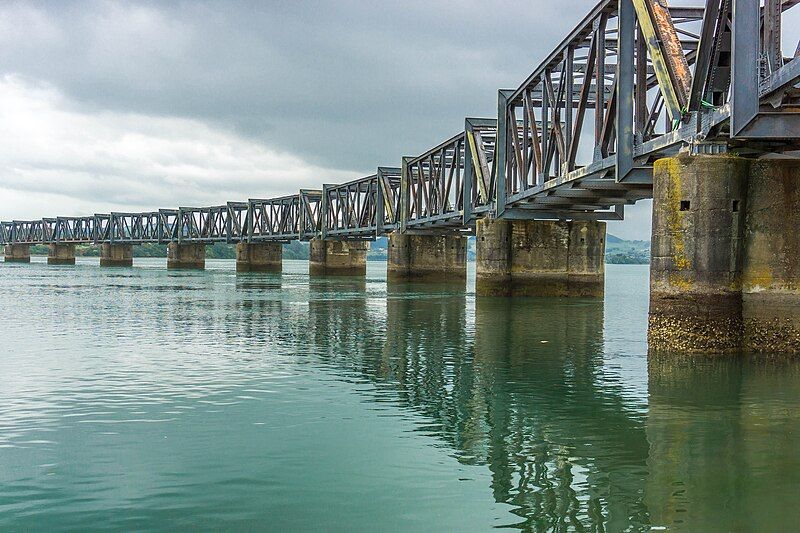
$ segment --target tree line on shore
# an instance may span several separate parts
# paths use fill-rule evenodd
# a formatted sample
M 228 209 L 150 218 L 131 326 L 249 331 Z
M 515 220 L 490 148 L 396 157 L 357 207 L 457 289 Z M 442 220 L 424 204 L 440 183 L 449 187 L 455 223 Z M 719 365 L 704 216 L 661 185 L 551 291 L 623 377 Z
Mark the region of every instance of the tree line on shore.
M 649 264 L 650 248 L 650 241 L 631 241 L 618 238 L 612 235 L 608 235 L 606 246 L 606 262 L 612 264 Z M 307 242 L 294 241 L 283 245 L 283 258 L 290 260 L 295 259 L 300 260 L 309 259 L 309 246 Z M 163 244 L 147 243 L 133 246 L 133 257 L 167 257 L 167 246 Z M 215 243 L 206 247 L 206 257 L 210 259 L 234 259 L 236 255 L 235 245 L 223 243 Z M 388 251 L 388 240 L 385 236 L 372 242 L 368 255 L 368 260 L 386 260 Z M 96 245 L 76 245 L 76 256 L 89 257 L 98 257 L 100 253 L 100 247 Z M 48 255 L 48 247 L 44 245 L 33 245 L 30 250 L 32 255 Z M 470 238 L 468 244 L 468 260 L 475 260 L 475 238 Z

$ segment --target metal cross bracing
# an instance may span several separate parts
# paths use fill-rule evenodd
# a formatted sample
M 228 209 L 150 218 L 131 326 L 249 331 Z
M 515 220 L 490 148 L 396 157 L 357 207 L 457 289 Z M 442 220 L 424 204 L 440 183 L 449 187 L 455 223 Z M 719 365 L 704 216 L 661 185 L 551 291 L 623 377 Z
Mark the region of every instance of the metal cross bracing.
M 176 216 L 174 210 L 164 210 L 164 212 L 128 213 L 113 212 L 109 215 L 96 215 L 96 225 L 95 242 L 105 242 L 125 244 L 156 242 L 168 242 L 172 233 L 171 229 Z
M 86 217 L 58 217 L 54 219 L 45 219 L 46 223 L 45 228 L 51 232 L 51 238 L 53 242 L 69 244 L 71 243 L 92 242 L 94 238 L 94 217 L 90 216 Z
M 48 242 L 53 232 L 45 231 L 45 220 L 23 221 L 16 220 L 11 222 L 3 222 L 3 243 L 24 244 L 35 244 Z
M 375 174 L 337 185 L 327 184 L 323 186 L 321 221 L 321 237 L 325 239 L 363 239 L 370 240 L 388 233 L 399 228 L 401 169 L 380 166 Z
M 33 221 L 0 222 L 0 244 L 95 244 L 106 243 L 129 244 L 184 242 L 210 243 L 217 242 L 237 243 L 244 242 L 307 240 L 319 234 L 322 192 L 317 190 L 301 190 L 298 194 L 274 199 L 231 202 L 223 206 L 194 208 L 164 209 L 155 212 L 96 214 L 92 216 L 45 218 Z
M 674 155 L 683 148 L 705 153 L 729 150 L 784 151 L 800 149 L 800 116 L 796 108 L 800 67 L 799 59 L 784 59 L 780 51 L 781 13 L 797 4 L 798 0 L 767 0 L 763 6 L 756 0 L 707 0 L 705 7 L 667 7 L 664 0 L 607 0 L 600 2 L 516 90 L 499 90 L 497 166 L 501 169 L 496 195 L 495 215 L 508 218 L 622 218 L 624 205 L 652 195 L 652 163 L 658 158 Z M 521 119 L 524 124 L 523 136 L 510 134 Z
M 246 242 L 307 240 L 317 235 L 320 223 L 322 191 L 316 190 L 304 190 L 295 195 L 266 200 L 251 199 L 247 204 L 247 213 L 244 238 Z
M 472 230 L 475 218 L 489 212 L 492 208 L 495 186 L 495 170 L 493 164 L 497 121 L 493 119 L 466 118 L 464 130 L 437 146 L 416 157 L 404 157 L 401 169 L 401 231 L 433 232 L 452 231 L 459 232 Z
M 197 208 L 193 207 L 180 207 L 178 211 L 177 232 L 177 242 L 211 243 L 218 242 L 230 242 L 228 231 L 228 205 L 218 206 Z
M 179 207 L 174 239 L 179 242 L 196 242 L 203 243 L 224 242 L 228 243 L 287 242 L 294 240 L 306 240 L 316 236 L 319 231 L 321 209 L 320 204 L 322 196 L 321 191 L 303 189 L 298 194 L 269 199 L 251 199 L 246 202 L 230 202 L 223 206 L 196 208 Z

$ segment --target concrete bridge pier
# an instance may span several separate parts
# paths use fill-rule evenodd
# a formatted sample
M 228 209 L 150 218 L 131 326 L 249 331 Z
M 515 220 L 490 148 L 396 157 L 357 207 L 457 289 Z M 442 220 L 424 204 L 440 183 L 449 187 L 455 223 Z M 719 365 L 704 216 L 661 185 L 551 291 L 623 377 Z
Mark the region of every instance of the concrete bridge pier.
M 369 246 L 369 241 L 349 241 L 329 240 L 315 238 L 310 241 L 309 270 L 310 275 L 337 275 L 362 276 L 366 274 L 366 257 Z
M 745 205 L 749 160 L 730 156 L 686 156 L 658 160 L 654 167 L 654 186 L 650 278 L 650 302 L 648 340 L 651 349 L 708 352 L 734 351 L 740 348 L 742 337 L 741 254 L 745 230 Z
M 100 247 L 100 267 L 131 267 L 133 264 L 133 244 L 124 244 L 102 243 Z
M 606 227 L 605 222 L 593 221 L 560 221 L 538 220 L 522 221 L 484 218 L 477 221 L 476 230 L 476 294 L 486 296 L 602 297 L 604 293 L 604 260 Z
M 26 244 L 8 244 L 4 246 L 4 262 L 9 262 L 30 263 L 30 245 Z
M 744 331 L 744 345 L 748 350 L 800 353 L 800 159 L 761 159 L 752 162 L 749 175 L 746 208 L 746 226 L 742 286 L 742 304 Z
M 68 244 L 54 243 L 49 245 L 48 257 L 47 262 L 50 265 L 75 265 L 75 244 Z
M 466 237 L 459 235 L 417 235 L 394 232 L 389 235 L 388 251 L 387 280 L 397 280 L 466 283 Z
M 800 348 L 800 217 L 800 159 L 768 159 L 752 160 L 726 155 L 687 155 L 657 161 L 654 168 L 654 193 L 650 309 L 648 339 L 650 348 L 655 351 L 712 352 L 748 351 L 799 352 Z
M 169 242 L 167 249 L 167 269 L 197 269 L 201 270 L 205 268 L 205 255 L 206 251 L 205 244 L 201 243 L 187 243 Z
M 277 242 L 264 242 L 262 243 L 238 243 L 236 249 L 236 270 L 239 272 L 282 272 L 282 254 L 283 248 L 281 243 Z

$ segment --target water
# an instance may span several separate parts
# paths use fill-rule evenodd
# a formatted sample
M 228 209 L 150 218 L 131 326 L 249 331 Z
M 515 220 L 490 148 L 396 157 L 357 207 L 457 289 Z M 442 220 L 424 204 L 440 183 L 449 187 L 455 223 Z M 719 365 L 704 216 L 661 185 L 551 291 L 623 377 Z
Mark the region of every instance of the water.
M 283 275 L 235 275 L 231 261 L 209 261 L 206 272 L 166 272 L 163 259 L 138 259 L 135 269 L 99 269 L 95 259 L 80 259 L 76 267 L 0 264 L 0 530 L 181 530 L 482 531 L 500 527 L 533 531 L 592 530 L 778 531 L 795 528 L 800 518 L 800 365 L 790 360 L 755 358 L 720 359 L 646 358 L 647 267 L 609 265 L 605 300 L 484 299 L 447 287 L 386 286 L 384 263 L 370 263 L 367 279 L 308 279 L 306 263 L 286 261 Z

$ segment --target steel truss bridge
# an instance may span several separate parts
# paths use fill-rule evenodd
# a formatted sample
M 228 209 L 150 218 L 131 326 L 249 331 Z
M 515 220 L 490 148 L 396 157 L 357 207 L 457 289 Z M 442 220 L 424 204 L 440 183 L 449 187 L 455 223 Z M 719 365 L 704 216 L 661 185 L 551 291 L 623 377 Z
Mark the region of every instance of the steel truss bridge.
M 510 219 L 623 219 L 625 205 L 652 196 L 652 165 L 655 160 L 686 150 L 696 153 L 735 152 L 748 155 L 794 152 L 800 148 L 800 46 L 787 57 L 782 50 L 783 15 L 800 0 L 707 0 L 703 7 L 668 7 L 666 0 L 604 0 L 598 3 L 515 90 L 499 90 L 497 119 L 467 118 L 462 131 L 418 156 L 402 158 L 401 168 L 379 167 L 374 174 L 343 184 L 324 185 L 321 190 L 301 190 L 296 195 L 231 203 L 212 207 L 165 209 L 144 213 L 116 213 L 0 223 L 0 244 L 222 242 L 281 242 L 312 239 L 372 239 L 394 231 L 428 233 L 473 233 L 476 219 L 488 215 Z

